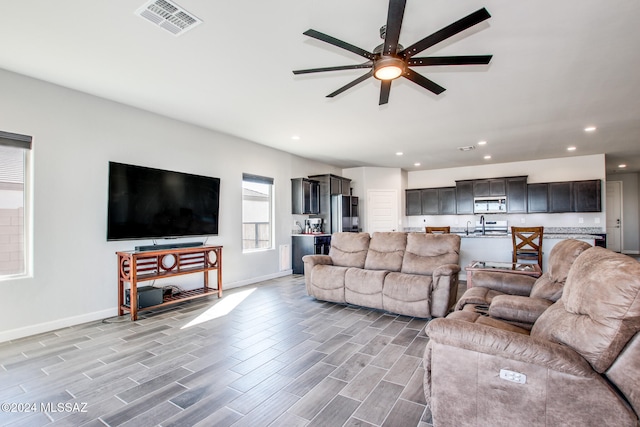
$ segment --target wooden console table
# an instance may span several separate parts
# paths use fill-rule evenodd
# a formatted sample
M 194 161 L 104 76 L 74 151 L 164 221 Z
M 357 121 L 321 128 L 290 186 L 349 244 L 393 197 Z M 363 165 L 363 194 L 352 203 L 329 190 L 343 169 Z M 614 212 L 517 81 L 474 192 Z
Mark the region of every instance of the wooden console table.
M 218 297 L 222 298 L 222 246 L 198 246 L 194 247 L 144 251 L 132 251 L 116 252 L 118 259 L 118 312 L 120 316 L 129 311 L 132 321 L 136 321 L 140 310 L 149 310 L 178 302 L 202 297 L 217 293 Z M 163 296 L 163 303 L 156 305 L 138 309 L 138 300 L 137 289 L 140 282 L 141 282 L 195 273 L 204 273 L 204 284 L 202 288 L 183 291 L 178 294 Z M 217 281 L 216 288 L 209 288 L 209 272 L 213 270 L 217 270 Z M 125 281 L 130 284 L 129 291 L 130 301 L 129 305 L 125 305 Z
M 475 272 L 480 271 L 506 272 L 511 273 L 526 275 L 537 278 L 541 276 L 542 272 L 538 264 L 534 264 L 505 262 L 479 261 L 474 261 L 465 268 L 467 275 L 467 288 L 473 287 L 472 277 Z

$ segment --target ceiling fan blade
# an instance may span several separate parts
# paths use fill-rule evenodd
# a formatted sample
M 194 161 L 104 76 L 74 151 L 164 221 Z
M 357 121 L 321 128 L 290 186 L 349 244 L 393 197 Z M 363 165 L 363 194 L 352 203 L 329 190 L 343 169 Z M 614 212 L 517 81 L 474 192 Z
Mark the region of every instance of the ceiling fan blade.
M 381 81 L 381 88 L 379 101 L 379 105 L 387 104 L 389 100 L 389 97 L 391 85 L 392 80 L 385 80 Z
M 373 70 L 372 70 L 367 73 L 335 91 L 325 97 L 334 97 L 339 94 L 356 85 L 362 82 L 373 75 Z
M 491 17 L 488 11 L 484 8 L 483 8 L 453 23 L 430 35 L 404 49 L 401 53 L 403 55 L 407 58 L 411 57 L 438 43 L 455 35 Z
M 367 62 L 367 63 L 352 65 L 339 66 L 329 67 L 316 68 L 312 69 L 292 70 L 295 75 L 301 74 L 305 74 L 318 72 L 333 71 L 346 70 L 366 68 L 370 68 L 373 66 L 373 62 Z
M 403 76 L 415 83 L 432 92 L 437 95 L 445 91 L 446 89 L 440 86 L 434 82 L 427 78 L 415 72 L 410 69 L 406 69 L 406 70 Z
M 383 49 L 383 54 L 393 55 L 397 54 L 399 37 L 402 24 L 406 0 L 390 0 L 389 3 L 388 15 L 386 25 L 384 46 Z
M 373 53 L 372 53 L 353 45 L 323 33 L 317 31 L 312 29 L 310 29 L 302 33 L 308 36 L 333 45 L 349 51 L 356 54 L 364 57 L 372 61 L 374 57 Z
M 489 63 L 492 58 L 492 55 L 464 55 L 462 56 L 452 56 L 430 57 L 419 57 L 411 58 L 406 62 L 410 66 L 432 66 L 455 65 L 485 65 Z

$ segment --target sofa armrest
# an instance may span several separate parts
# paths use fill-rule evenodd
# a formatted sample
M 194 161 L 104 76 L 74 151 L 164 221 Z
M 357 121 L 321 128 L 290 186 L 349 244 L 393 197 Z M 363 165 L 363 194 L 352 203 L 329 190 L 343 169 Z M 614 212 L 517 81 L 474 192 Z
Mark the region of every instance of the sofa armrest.
M 534 285 L 537 279 L 533 277 L 516 273 L 492 271 L 479 271 L 474 273 L 472 279 L 473 283 L 473 287 L 481 287 L 497 291 L 505 294 L 514 295 L 529 296 Z
M 540 315 L 549 307 L 554 303 L 546 299 L 509 295 L 498 295 L 492 299 L 488 314 L 492 317 L 515 322 L 533 325 Z
M 328 255 L 306 255 L 301 258 L 304 264 L 304 275 L 306 288 L 309 293 L 310 290 L 311 273 L 315 265 L 333 265 L 332 258 Z
M 332 265 L 333 263 L 331 257 L 328 255 L 306 255 L 301 258 L 306 268 L 308 265 L 311 269 L 315 265 L 319 264 L 328 265 Z
M 572 349 L 566 346 L 538 338 L 475 323 L 445 318 L 432 320 L 424 330 L 431 340 L 437 343 L 485 354 L 536 365 L 558 372 L 580 377 L 592 377 L 597 375 L 589 363 Z
M 459 265 L 455 264 L 444 264 L 434 269 L 432 276 L 433 281 L 432 285 L 431 302 L 431 313 L 432 317 L 444 317 L 455 303 L 457 297 L 458 287 L 458 274 L 461 269 Z

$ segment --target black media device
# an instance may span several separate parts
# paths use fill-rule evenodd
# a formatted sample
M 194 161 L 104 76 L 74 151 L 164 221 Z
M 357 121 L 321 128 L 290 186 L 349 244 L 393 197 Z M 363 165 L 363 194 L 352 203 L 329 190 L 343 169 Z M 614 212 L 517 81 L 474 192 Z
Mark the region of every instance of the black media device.
M 151 286 L 146 286 L 142 287 L 137 287 L 137 303 L 138 309 L 144 308 L 161 304 L 163 303 L 163 289 Z M 125 305 L 129 307 L 131 306 L 130 297 L 130 289 L 125 289 Z
M 107 240 L 117 240 L 171 238 L 190 236 L 203 236 L 218 235 L 220 182 L 219 178 L 203 176 L 113 162 L 109 162 L 108 218 L 107 225 Z

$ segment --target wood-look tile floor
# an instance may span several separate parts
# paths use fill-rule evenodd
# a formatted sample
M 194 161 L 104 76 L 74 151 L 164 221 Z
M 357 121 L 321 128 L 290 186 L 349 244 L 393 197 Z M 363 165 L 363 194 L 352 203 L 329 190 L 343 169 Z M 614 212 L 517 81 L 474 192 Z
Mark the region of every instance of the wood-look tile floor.
M 428 320 L 405 317 L 369 309 L 317 301 L 306 294 L 303 276 L 293 275 L 227 291 L 223 298 L 209 297 L 142 313 L 138 321 L 132 322 L 125 316 L 89 323 L 0 344 L 0 425 L 23 426 L 252 426 L 431 426 L 431 414 L 424 404 L 422 356 L 427 342 L 424 329 Z

